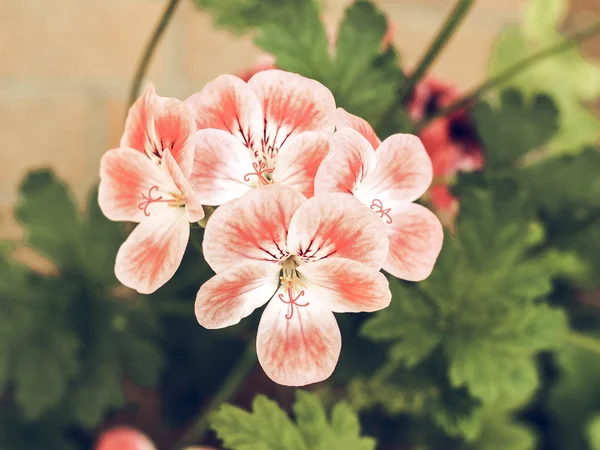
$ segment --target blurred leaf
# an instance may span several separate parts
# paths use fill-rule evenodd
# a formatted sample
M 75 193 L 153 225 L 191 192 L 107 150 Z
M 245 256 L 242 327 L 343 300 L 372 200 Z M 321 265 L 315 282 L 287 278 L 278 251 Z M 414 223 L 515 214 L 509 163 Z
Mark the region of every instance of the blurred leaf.
M 536 437 L 528 427 L 521 424 L 517 423 L 512 419 L 501 413 L 490 412 L 484 420 L 481 432 L 476 442 L 474 442 L 472 448 L 475 450 L 533 450 L 536 448 Z
M 293 423 L 285 412 L 274 402 L 261 395 L 255 397 L 253 404 L 253 412 L 249 413 L 231 405 L 224 405 L 212 416 L 212 425 L 226 447 L 235 450 L 306 450 L 310 449 L 321 450 L 337 448 L 351 450 L 373 450 L 376 442 L 370 438 L 360 437 L 360 426 L 357 416 L 346 404 L 341 403 L 334 406 L 329 420 L 321 402 L 315 394 L 298 391 L 294 410 L 297 420 L 297 426 Z
M 44 421 L 32 422 L 26 421 L 15 412 L 5 408 L 0 415 L 0 450 L 34 450 L 38 449 L 51 450 L 75 450 L 76 448 L 67 436 L 65 432 L 50 419 Z
M 530 97 L 538 93 L 548 94 L 557 105 L 560 112 L 558 133 L 551 142 L 550 146 L 556 152 L 577 152 L 586 145 L 593 144 L 600 136 L 600 121 L 583 106 L 583 102 L 593 100 L 600 96 L 600 68 L 583 58 L 576 47 L 538 63 L 523 73 L 507 81 L 505 85 L 517 88 Z M 518 27 L 512 27 L 504 31 L 495 46 L 491 61 L 490 74 L 495 75 L 524 58 L 542 49 L 565 40 L 557 30 L 567 8 L 567 0 L 530 0 L 529 6 L 524 22 Z
M 517 90 L 506 90 L 502 92 L 498 107 L 494 108 L 488 103 L 483 102 L 478 104 L 472 114 L 476 124 L 478 133 L 484 145 L 486 152 L 486 166 L 488 170 L 495 170 L 512 165 L 515 161 L 531 151 L 547 143 L 555 134 L 558 124 L 558 112 L 551 98 L 541 95 L 535 96 L 531 101 L 526 103 L 523 97 Z
M 600 415 L 596 415 L 590 422 L 587 428 L 587 433 L 590 444 L 591 450 L 600 450 Z

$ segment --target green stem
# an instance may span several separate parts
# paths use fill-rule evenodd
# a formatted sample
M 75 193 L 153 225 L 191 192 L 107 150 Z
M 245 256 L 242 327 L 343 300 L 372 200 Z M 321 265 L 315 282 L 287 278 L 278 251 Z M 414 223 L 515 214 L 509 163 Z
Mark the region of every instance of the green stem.
M 467 93 L 464 97 L 441 109 L 435 114 L 427 118 L 416 124 L 416 129 L 417 133 L 434 120 L 440 117 L 446 116 L 464 107 L 488 91 L 499 86 L 515 76 L 523 72 L 548 57 L 554 56 L 571 48 L 581 42 L 599 33 L 600 33 L 600 23 L 596 23 L 588 28 L 570 35 L 556 45 L 550 46 L 538 52 L 533 54 L 510 66 L 495 76 L 487 80 Z
M 257 362 L 254 339 L 248 344 L 246 349 L 221 386 L 214 396 L 210 403 L 196 418 L 192 420 L 190 428 L 184 433 L 175 446 L 173 450 L 178 450 L 194 444 L 199 441 L 209 428 L 209 418 L 216 408 L 231 398 L 238 390 L 241 384 L 246 377 L 255 366 Z
M 442 27 L 413 72 L 404 84 L 399 93 L 396 106 L 401 106 L 412 91 L 418 82 L 423 76 L 435 60 L 437 56 L 446 44 L 466 15 L 474 3 L 474 0 L 459 0 L 454 8 L 450 13 Z
M 579 348 L 596 354 L 600 357 L 600 340 L 585 334 L 580 333 L 575 331 L 570 331 L 564 335 L 564 341 L 574 346 Z
M 147 44 L 133 79 L 129 95 L 129 107 L 133 104 L 138 96 L 141 84 L 145 76 L 153 56 L 155 50 L 167 26 L 170 21 L 177 6 L 180 0 L 169 0 L 167 5 L 155 30 Z

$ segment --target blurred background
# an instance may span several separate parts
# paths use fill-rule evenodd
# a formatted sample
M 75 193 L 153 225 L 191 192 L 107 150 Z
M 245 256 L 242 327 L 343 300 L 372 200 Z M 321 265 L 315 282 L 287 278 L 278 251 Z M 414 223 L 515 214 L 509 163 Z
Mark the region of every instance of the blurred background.
M 18 183 L 29 169 L 51 166 L 76 191 L 80 199 L 96 181 L 100 158 L 104 151 L 117 145 L 122 131 L 130 82 L 144 46 L 166 4 L 165 0 L 53 0 L 0 0 L 0 239 L 15 239 L 21 237 L 21 231 L 13 216 L 12 209 L 16 200 Z M 251 36 L 238 37 L 227 31 L 215 29 L 209 14 L 198 10 L 191 1 L 184 1 L 179 7 L 160 44 L 147 78 L 155 83 L 159 95 L 185 98 L 219 74 L 244 72 L 256 64 L 261 52 L 251 43 Z M 484 79 L 492 46 L 500 31 L 507 25 L 519 21 L 526 0 L 479 0 L 459 30 L 433 66 L 433 74 L 465 90 Z M 454 3 L 450 0 L 379 0 L 378 5 L 397 26 L 394 41 L 407 68 L 417 61 Z M 576 28 L 581 11 L 600 13 L 600 0 L 571 0 L 566 29 Z M 327 0 L 325 4 L 325 20 L 335 26 L 349 0 Z M 588 57 L 600 57 L 600 39 L 591 39 L 583 47 Z

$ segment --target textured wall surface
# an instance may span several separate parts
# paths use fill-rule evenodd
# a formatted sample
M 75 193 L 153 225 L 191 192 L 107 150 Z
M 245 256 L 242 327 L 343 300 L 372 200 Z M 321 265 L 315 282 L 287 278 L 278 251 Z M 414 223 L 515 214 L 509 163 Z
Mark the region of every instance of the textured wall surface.
M 22 234 L 12 215 L 19 180 L 30 169 L 50 166 L 70 183 L 81 198 L 97 178 L 99 158 L 106 149 L 116 146 L 122 130 L 128 86 L 143 47 L 165 5 L 167 0 L 54 0 L 0 0 L 0 238 L 17 238 Z M 154 81 L 160 95 L 185 97 L 201 88 L 205 82 L 222 73 L 236 73 L 252 66 L 260 52 L 247 37 L 242 38 L 214 28 L 208 15 L 197 10 L 189 0 L 183 0 L 155 56 L 148 79 Z M 500 30 L 518 19 L 525 0 L 479 0 L 462 27 L 433 68 L 436 74 L 466 88 L 483 79 L 492 43 Z M 407 66 L 414 64 L 427 46 L 437 28 L 453 5 L 455 0 L 379 0 L 378 4 L 398 26 L 395 41 Z M 335 23 L 349 0 L 327 0 L 326 20 Z M 600 13 L 600 0 L 573 0 L 575 9 L 591 8 Z M 589 49 L 600 47 L 600 41 L 588 45 Z

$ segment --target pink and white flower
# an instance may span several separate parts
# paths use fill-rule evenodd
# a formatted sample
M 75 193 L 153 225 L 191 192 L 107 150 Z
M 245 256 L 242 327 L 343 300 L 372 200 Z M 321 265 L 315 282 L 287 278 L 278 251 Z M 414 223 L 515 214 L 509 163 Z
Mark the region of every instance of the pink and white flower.
M 335 368 L 341 349 L 341 334 L 332 312 L 372 312 L 388 306 L 391 296 L 386 278 L 379 270 L 387 254 L 388 244 L 383 223 L 372 213 L 365 213 L 364 207 L 352 197 L 344 194 L 331 194 L 316 196 L 308 200 L 296 190 L 287 186 L 267 186 L 250 191 L 244 197 L 221 206 L 211 217 L 206 228 L 203 249 L 206 260 L 217 274 L 199 289 L 195 307 L 196 317 L 202 326 L 213 329 L 234 325 L 253 311 L 268 302 L 261 319 L 257 336 L 257 354 L 262 367 L 272 380 L 283 385 L 300 386 L 321 381 L 329 377 Z
M 94 450 L 157 450 L 157 448 L 149 438 L 142 432 L 132 427 L 126 426 L 118 426 L 110 429 L 102 433 L 96 443 Z M 217 450 L 212 447 L 189 447 L 184 450 Z
M 413 202 L 427 190 L 433 178 L 431 161 L 418 137 L 407 134 L 394 134 L 381 143 L 370 125 L 366 121 L 339 108 L 337 116 L 337 130 L 330 141 L 331 151 L 319 168 L 315 181 L 315 192 L 319 194 L 335 192 L 343 192 L 354 196 L 380 217 L 389 238 L 389 252 L 382 268 L 396 277 L 412 281 L 419 281 L 429 277 L 442 246 L 443 230 L 439 220 L 431 211 Z
M 293 187 L 307 197 L 312 196 L 316 171 L 329 149 L 328 139 L 334 129 L 335 101 L 330 91 L 320 83 L 295 74 L 277 70 L 267 70 L 254 75 L 247 83 L 232 75 L 222 75 L 210 82 L 198 93 L 185 100 L 195 112 L 198 131 L 195 140 L 196 149 L 193 171 L 190 182 L 204 205 L 220 205 L 240 197 L 255 187 L 271 184 L 281 184 Z
M 100 171 L 99 206 L 109 220 L 134 222 L 139 223 L 118 251 L 115 268 L 116 277 L 125 285 L 143 293 L 154 292 L 171 278 L 181 262 L 189 237 L 189 222 L 196 222 L 204 217 L 204 211 L 189 182 L 193 164 L 195 123 L 193 113 L 179 100 L 156 96 L 154 86 L 150 85 L 130 109 L 120 147 L 108 151 L 102 158 Z

